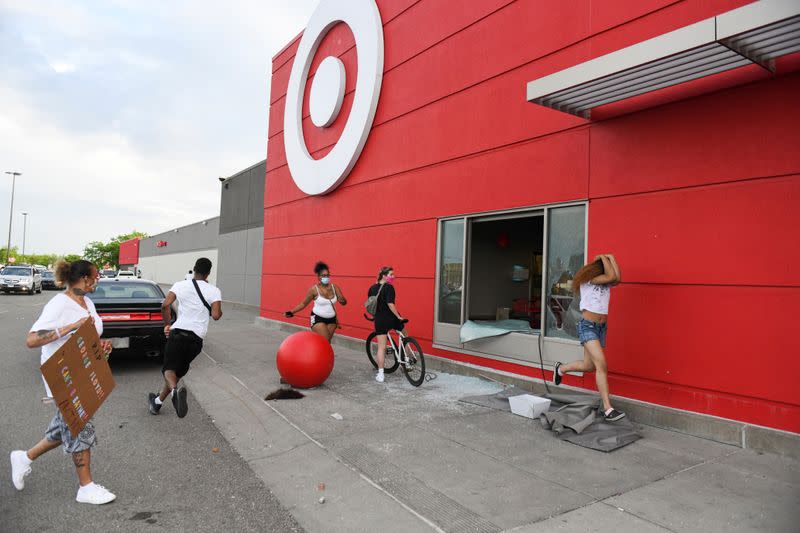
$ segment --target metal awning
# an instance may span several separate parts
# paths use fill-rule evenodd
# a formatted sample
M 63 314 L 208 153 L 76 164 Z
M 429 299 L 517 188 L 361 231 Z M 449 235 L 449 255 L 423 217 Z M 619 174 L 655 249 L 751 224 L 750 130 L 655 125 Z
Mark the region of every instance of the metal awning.
M 774 70 L 774 58 L 800 51 L 800 3 L 796 0 L 762 0 L 636 44 L 527 83 L 527 101 L 587 118 L 591 110 L 596 107 L 747 65 L 757 64 L 770 71 Z

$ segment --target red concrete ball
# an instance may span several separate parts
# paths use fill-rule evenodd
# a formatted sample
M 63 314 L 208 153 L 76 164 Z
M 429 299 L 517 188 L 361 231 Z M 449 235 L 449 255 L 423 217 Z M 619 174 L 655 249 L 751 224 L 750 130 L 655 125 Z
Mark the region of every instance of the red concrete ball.
M 291 335 L 284 340 L 278 348 L 277 357 L 277 368 L 279 373 L 284 380 L 294 387 L 299 388 L 311 388 L 322 384 L 329 377 L 334 365 L 334 352 L 329 342 L 319 334 L 309 331 L 302 331 Z

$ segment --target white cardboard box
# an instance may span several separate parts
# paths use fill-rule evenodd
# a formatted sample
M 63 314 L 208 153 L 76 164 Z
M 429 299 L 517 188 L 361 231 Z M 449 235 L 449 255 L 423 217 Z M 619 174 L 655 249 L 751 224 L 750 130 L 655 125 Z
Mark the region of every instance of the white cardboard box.
M 546 412 L 549 408 L 551 401 L 550 399 L 528 394 L 509 397 L 509 401 L 512 413 L 522 416 L 534 419 L 539 417 L 542 413 Z

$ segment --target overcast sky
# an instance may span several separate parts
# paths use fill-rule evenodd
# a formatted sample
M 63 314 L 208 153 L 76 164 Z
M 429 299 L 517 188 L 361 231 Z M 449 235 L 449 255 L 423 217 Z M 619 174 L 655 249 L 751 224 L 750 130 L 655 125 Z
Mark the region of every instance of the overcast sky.
M 23 219 L 19 212 L 28 211 L 27 253 L 79 253 L 88 241 L 101 240 L 136 229 L 152 234 L 219 214 L 219 176 L 228 176 L 266 158 L 270 59 L 303 29 L 318 0 L 156 0 L 0 0 L 0 171 L 18 171 L 11 245 L 22 245 Z M 12 177 L 0 172 L 0 246 L 6 245 Z

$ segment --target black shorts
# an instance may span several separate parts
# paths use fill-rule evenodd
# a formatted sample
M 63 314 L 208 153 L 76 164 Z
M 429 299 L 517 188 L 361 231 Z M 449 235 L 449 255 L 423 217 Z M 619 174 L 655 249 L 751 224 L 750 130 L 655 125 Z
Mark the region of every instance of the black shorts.
M 312 312 L 310 316 L 310 326 L 313 327 L 316 323 L 329 324 L 339 324 L 336 316 L 329 318 L 321 317 L 317 315 Z
M 179 379 L 187 374 L 191 363 L 201 351 L 203 346 L 203 340 L 193 332 L 181 329 L 172 329 L 166 343 L 164 351 L 164 360 L 162 368 L 162 374 L 168 370 L 174 371 Z
M 403 331 L 404 327 L 404 323 L 398 319 L 394 315 L 388 316 L 383 316 L 379 315 L 375 317 L 374 328 L 375 333 L 379 335 L 385 335 L 391 330 Z

